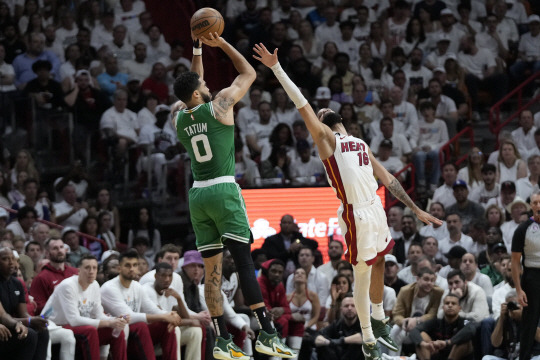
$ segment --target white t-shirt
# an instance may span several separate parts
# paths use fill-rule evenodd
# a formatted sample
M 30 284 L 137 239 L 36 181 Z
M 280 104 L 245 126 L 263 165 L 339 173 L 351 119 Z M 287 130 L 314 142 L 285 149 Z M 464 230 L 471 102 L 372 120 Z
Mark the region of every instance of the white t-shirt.
M 49 298 L 41 313 L 45 315 L 57 325 L 84 326 L 89 326 L 98 327 L 100 320 L 111 319 L 105 313 L 102 304 L 99 284 L 95 281 L 89 285 L 87 289 L 83 290 L 79 283 L 79 276 L 75 275 L 64 280 L 54 288 L 53 294 Z
M 495 59 L 490 51 L 484 48 L 478 48 L 478 52 L 474 55 L 466 54 L 461 51 L 458 55 L 458 60 L 461 66 L 466 69 L 466 71 L 479 78 L 479 79 L 483 79 L 484 77 L 483 71 L 488 68 L 492 67 L 496 65 Z
M 100 123 L 100 129 L 113 129 L 117 136 L 121 136 L 129 139 L 135 142 L 137 142 L 138 137 L 136 131 L 140 126 L 137 120 L 137 115 L 129 109 L 125 109 L 122 113 L 118 112 L 114 106 L 104 112 L 101 118 Z
M 2 75 L 9 76 L 15 76 L 15 72 L 13 66 L 4 62 L 0 66 L 0 72 Z M 0 92 L 16 91 L 16 88 L 14 84 L 15 83 L 10 84 L 12 85 L 0 85 Z M 13 78 L 13 82 L 14 81 L 15 78 Z
M 413 317 L 419 317 L 425 314 L 426 313 L 426 309 L 428 305 L 431 298 L 431 293 L 430 293 L 423 297 L 414 296 L 411 308 L 411 311 L 410 316 Z
M 56 35 L 55 40 L 59 42 L 62 46 L 64 48 L 65 48 L 69 45 L 73 44 L 77 42 L 76 36 L 79 30 L 77 26 L 78 25 L 73 24 L 73 29 L 69 30 L 65 28 L 61 27 L 57 29 L 55 33 Z
M 131 59 L 127 59 L 121 63 L 121 72 L 128 74 L 130 78 L 136 79 L 142 82 L 143 81 L 150 76 L 152 69 L 152 65 L 146 61 L 142 63 L 137 62 Z
M 438 188 L 436 189 L 432 198 L 433 202 L 439 202 L 443 204 L 445 208 L 447 208 L 456 203 L 456 200 L 453 194 L 453 190 L 452 186 L 449 186 L 445 184 L 443 184 Z
M 126 26 L 128 33 L 137 31 L 140 27 L 139 17 L 140 13 L 144 12 L 146 9 L 144 1 L 137 0 L 133 2 L 132 9 L 129 11 L 124 11 L 120 5 L 115 8 L 115 25 L 121 24 Z M 118 1 L 118 6 L 120 3 Z
M 122 67 L 124 61 L 129 60 L 134 60 L 134 47 L 128 43 L 127 38 L 121 46 L 117 46 L 114 42 L 107 43 L 108 50 L 113 53 L 116 57 L 118 61 L 120 67 Z
M 119 316 L 128 314 L 132 317 L 130 323 L 147 322 L 146 314 L 162 314 L 167 311 L 159 309 L 155 303 L 151 301 L 147 293 L 141 284 L 135 281 L 131 281 L 129 288 L 125 288 L 120 281 L 120 276 L 117 277 L 104 283 L 101 288 L 102 303 L 105 311 L 113 316 Z
M 81 207 L 77 212 L 73 214 L 65 220 L 59 225 L 66 227 L 72 227 L 78 231 L 80 225 L 84 219 L 88 216 L 87 210 Z M 56 216 L 59 217 L 66 214 L 72 212 L 73 206 L 69 204 L 64 200 L 54 204 L 54 207 L 56 212 Z
M 435 35 L 436 38 L 441 36 L 442 35 L 446 38 L 450 40 L 450 44 L 448 48 L 448 52 L 457 53 L 459 49 L 460 42 L 462 38 L 465 34 L 466 33 L 454 26 L 452 26 L 451 30 L 448 32 L 446 32 L 442 29 L 438 31 Z
M 393 174 L 397 172 L 405 167 L 404 163 L 397 157 L 393 156 L 390 156 L 387 160 L 383 161 L 379 158 L 377 158 L 381 165 L 388 171 Z
M 409 84 L 413 84 L 417 82 L 422 83 L 422 87 L 425 88 L 428 86 L 429 82 L 433 77 L 433 73 L 427 67 L 423 66 L 414 71 L 408 63 L 403 69 Z
M 418 139 L 419 133 L 418 117 L 415 106 L 408 102 L 403 101 L 398 105 L 394 105 L 394 112 L 395 116 L 394 121 L 394 130 L 397 131 L 398 129 L 397 124 L 398 122 L 402 125 L 405 130 L 404 134 L 407 138 L 412 148 L 416 147 Z
M 530 32 L 523 34 L 519 42 L 518 51 L 523 52 L 528 59 L 533 59 L 537 61 L 540 59 L 540 34 L 534 37 L 533 37 Z
M 390 140 L 392 141 L 392 150 L 391 155 L 399 158 L 403 156 L 412 152 L 412 149 L 410 144 L 406 137 L 400 133 L 397 133 L 394 129 L 394 132 Z M 384 140 L 384 136 L 382 134 L 374 137 L 371 142 L 370 147 L 373 153 L 377 154 L 379 150 L 380 143 Z
M 447 127 L 445 122 L 439 119 L 435 119 L 433 122 L 429 123 L 424 120 L 419 120 L 419 134 L 418 147 L 429 146 L 433 150 L 437 150 L 449 140 L 448 132 Z
M 451 241 L 449 237 L 443 239 L 439 241 L 439 252 L 442 256 L 445 261 L 447 260 L 445 255 L 449 252 L 451 248 L 457 245 L 461 246 L 467 250 L 467 252 L 471 252 L 473 241 L 471 237 L 462 233 L 460 239 L 456 242 Z
M 148 296 L 148 298 L 162 310 L 169 312 L 172 311 L 173 307 L 177 306 L 178 304 L 177 300 L 172 296 L 159 295 L 155 289 L 154 284 L 147 283 L 143 285 L 143 290 Z
M 91 38 L 91 46 L 98 50 L 103 46 L 112 43 L 113 39 L 112 30 L 110 31 L 106 30 L 104 26 L 102 24 L 98 24 L 92 31 Z
M 178 293 L 182 299 L 184 305 L 186 305 L 185 302 L 183 282 L 182 277 L 177 273 L 173 271 L 173 276 L 170 288 L 174 289 Z M 140 284 L 144 285 L 148 284 L 153 287 L 155 282 L 155 276 L 156 270 L 151 270 L 142 277 L 139 281 Z M 190 310 L 187 306 L 185 306 L 188 311 L 191 314 L 196 314 Z

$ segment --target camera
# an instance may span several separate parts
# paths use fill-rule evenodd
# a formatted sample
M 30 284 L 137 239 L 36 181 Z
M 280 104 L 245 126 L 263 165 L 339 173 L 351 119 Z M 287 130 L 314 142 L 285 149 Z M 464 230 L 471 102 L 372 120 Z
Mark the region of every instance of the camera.
M 511 311 L 518 310 L 519 308 L 518 304 L 514 301 L 509 301 L 507 305 L 507 309 Z

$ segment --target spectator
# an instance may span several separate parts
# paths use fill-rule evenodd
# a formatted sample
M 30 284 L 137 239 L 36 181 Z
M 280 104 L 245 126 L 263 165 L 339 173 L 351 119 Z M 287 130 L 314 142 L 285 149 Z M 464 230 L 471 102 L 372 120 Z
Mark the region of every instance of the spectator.
M 313 335 L 316 329 L 316 325 L 320 315 L 321 309 L 325 305 L 322 305 L 317 293 L 309 289 L 307 284 L 308 280 L 307 272 L 302 268 L 297 268 L 292 276 L 293 276 L 294 287 L 292 292 L 287 294 L 287 298 L 291 311 L 291 319 L 289 323 L 289 331 L 288 342 L 291 348 L 299 352 L 302 347 L 303 351 L 309 350 L 311 344 L 307 344 L 301 339 L 306 335 Z M 300 260 L 302 255 L 302 249 L 299 254 Z
M 137 113 L 144 107 L 146 98 L 143 96 L 140 84 L 141 84 L 139 80 L 135 79 L 128 79 L 128 83 L 126 84 L 128 96 L 128 103 L 127 108 L 132 111 Z
M 101 256 L 104 250 L 102 243 L 93 238 L 100 238 L 98 231 L 98 220 L 96 216 L 92 215 L 89 215 L 82 220 L 79 230 L 82 234 L 80 241 L 83 246 L 90 250 L 93 255 L 101 259 Z
M 506 207 L 515 199 L 516 195 L 516 187 L 514 181 L 504 181 L 500 186 L 500 191 L 499 196 L 490 199 L 487 204 L 489 209 L 489 205 L 495 205 L 499 207 L 502 216 L 498 220 L 501 221 L 501 225 L 505 221 L 505 217 Z
M 440 202 L 446 209 L 456 203 L 456 200 L 453 194 L 453 186 L 457 179 L 457 175 L 458 171 L 457 166 L 452 162 L 445 162 L 442 167 L 442 176 L 444 183 L 439 187 L 435 191 L 433 195 L 432 201 L 436 202 Z
M 99 238 L 103 239 L 104 243 L 105 243 L 108 250 L 114 250 L 119 248 L 123 248 L 123 247 L 112 231 L 113 227 L 112 222 L 112 215 L 108 212 L 104 211 L 99 213 L 98 218 L 97 216 Z
M 41 313 L 46 303 L 53 293 L 55 287 L 65 279 L 78 274 L 78 269 L 66 264 L 66 249 L 63 240 L 58 238 L 52 238 L 47 241 L 45 246 L 46 252 L 46 257 L 49 261 L 32 281 L 31 293 L 36 303 L 36 313 Z
M 124 329 L 131 319 L 129 314 L 117 317 L 113 317 L 104 313 L 100 293 L 99 285 L 96 280 L 98 266 L 97 259 L 91 255 L 84 255 L 79 266 L 80 275 L 76 275 L 62 282 L 55 290 L 44 309 L 44 314 L 49 314 L 51 320 L 67 329 L 72 330 L 77 336 L 78 354 L 88 354 L 91 360 L 98 360 L 104 354 L 99 345 L 110 345 L 112 356 L 116 359 L 127 360 L 126 347 L 126 340 L 124 334 Z M 120 332 L 118 336 L 113 335 L 114 331 Z
M 503 276 L 499 271 L 501 259 L 505 254 L 509 259 L 509 256 L 506 247 L 502 241 L 502 233 L 499 228 L 491 227 L 488 231 L 487 235 L 488 241 L 488 246 L 486 251 L 479 254 L 479 264 L 483 265 L 481 272 L 489 277 L 495 289 L 504 280 Z
M 153 64 L 152 69 L 150 76 L 145 79 L 142 83 L 141 88 L 144 94 L 146 95 L 150 93 L 153 93 L 157 95 L 161 104 L 165 104 L 169 102 L 169 88 L 167 84 L 166 79 L 167 74 L 166 69 L 164 65 L 158 62 Z
M 148 37 L 147 46 L 148 58 L 147 60 L 150 64 L 159 62 L 159 59 L 170 54 L 171 51 L 170 46 L 165 40 L 162 34 L 160 27 L 154 23 L 148 28 L 147 33 Z M 165 77 L 166 75 L 166 68 L 165 70 Z
M 125 60 L 132 60 L 134 57 L 134 49 L 132 45 L 128 42 L 127 33 L 127 29 L 124 25 L 120 24 L 113 27 L 112 38 L 113 36 L 112 42 L 105 44 L 109 50 L 120 63 L 121 66 Z
M 418 124 L 419 128 L 419 136 L 417 146 L 414 150 L 414 161 L 416 170 L 417 184 L 418 182 L 417 192 L 422 193 L 426 191 L 427 183 L 429 180 L 429 194 L 434 193 L 437 188 L 440 176 L 439 151 L 442 146 L 448 141 L 448 130 L 446 124 L 441 120 L 435 117 L 435 105 L 428 101 L 420 104 L 420 110 L 422 117 Z M 431 174 L 425 174 L 425 162 L 427 159 L 431 160 Z M 434 84 L 431 80 L 429 84 Z
M 74 115 L 73 143 L 75 150 L 75 155 L 78 159 L 86 157 L 87 141 L 91 141 L 90 146 L 95 145 L 96 141 L 95 137 L 99 128 L 99 120 L 104 111 L 112 105 L 106 93 L 96 88 L 91 75 L 87 70 L 78 70 L 75 74 L 75 80 L 73 88 L 64 96 L 64 102 L 73 113 Z M 89 138 L 94 140 L 86 140 Z
M 446 222 L 444 220 L 446 217 L 446 213 L 444 205 L 440 202 L 432 201 L 430 205 L 429 212 L 430 214 L 438 219 L 443 221 L 442 225 L 431 224 L 424 226 L 419 230 L 419 234 L 424 237 L 432 236 L 436 239 L 442 239 L 449 236 Z
M 90 43 L 93 48 L 98 49 L 102 48 L 105 45 L 112 43 L 113 39 L 114 17 L 114 11 L 104 11 L 101 15 L 100 19 L 100 23 L 92 30 L 91 39 Z
M 454 26 L 456 19 L 452 10 L 447 8 L 440 11 L 441 30 L 439 30 L 438 34 L 446 37 L 450 40 L 449 51 L 454 54 L 457 54 L 460 46 L 460 41 L 466 33 L 460 29 L 456 26 Z
M 434 354 L 439 359 L 447 359 L 445 358 L 460 359 L 471 354 L 473 350 L 470 340 L 475 334 L 476 328 L 473 322 L 466 323 L 468 319 L 463 316 L 462 308 L 459 296 L 445 293 L 441 305 L 441 317 L 431 320 L 416 327 L 410 335 L 411 340 L 415 343 L 417 349 L 416 354 L 420 360 L 433 359 Z
M 353 298 L 351 292 L 342 300 L 341 307 L 341 318 L 323 329 L 315 339 L 315 345 L 317 349 L 318 358 L 323 359 L 339 359 L 348 360 L 357 359 L 361 351 L 361 345 L 363 341 L 361 333 L 360 325 Z
M 324 108 L 330 108 L 335 112 L 339 112 L 341 106 L 339 102 L 332 100 L 332 96 L 331 91 L 328 87 L 318 87 L 315 96 L 316 103 L 316 107 L 317 111 Z M 335 79 L 342 80 L 334 75 L 333 78 Z
M 539 52 L 540 44 L 540 17 L 535 14 L 528 16 L 529 32 L 522 35 L 519 41 L 518 52 L 519 59 L 510 67 L 510 72 L 517 83 L 523 81 L 526 70 L 532 70 L 532 74 L 540 70 L 540 50 Z M 523 4 L 515 2 L 514 6 Z
M 395 156 L 391 156 L 392 151 L 393 147 L 392 141 L 388 139 L 384 139 L 379 145 L 377 159 L 381 164 L 384 168 L 392 174 L 395 174 L 399 171 L 405 167 L 405 165 L 399 158 Z M 398 177 L 400 181 L 404 181 L 406 173 L 403 173 Z
M 353 32 L 355 28 L 355 24 L 349 21 L 345 21 L 340 23 L 339 27 L 340 31 L 340 36 L 334 39 L 334 40 L 340 53 L 346 53 L 349 58 L 349 64 L 351 65 L 355 64 L 359 60 L 358 55 L 358 49 L 360 45 L 359 41 L 353 37 Z
M 451 40 L 447 34 L 443 33 L 438 33 L 435 38 L 436 42 L 436 49 L 432 52 L 427 55 L 425 63 L 425 66 L 431 70 L 435 73 L 436 69 L 442 70 L 442 72 L 446 72 L 444 70 L 445 61 L 450 57 L 455 57 L 457 53 L 453 53 L 448 50 L 450 45 Z
M 503 240 L 507 249 L 511 249 L 512 240 L 515 232 L 518 227 L 522 222 L 520 219 L 523 213 L 527 214 L 531 209 L 528 203 L 519 197 L 516 196 L 512 202 L 506 207 L 506 211 L 510 214 L 511 220 L 505 222 L 500 228 L 503 234 Z
M 340 260 L 342 260 L 344 252 L 344 246 L 342 242 L 338 240 L 330 240 L 328 247 L 328 254 L 330 261 L 318 267 L 317 270 L 325 275 L 329 281 L 330 285 L 332 281 L 337 274 L 337 266 Z
M 446 8 L 445 2 L 438 0 L 422 0 L 415 5 L 414 10 L 414 16 L 418 18 L 422 11 L 426 12 L 430 16 L 431 21 L 435 21 L 439 20 L 442 10 Z
M 324 9 L 324 15 L 325 21 L 315 28 L 315 37 L 321 44 L 325 44 L 330 41 L 337 39 L 341 36 L 340 28 L 340 24 L 337 20 L 338 12 L 335 6 L 330 5 Z
M 470 251 L 473 245 L 473 241 L 471 237 L 462 233 L 463 224 L 462 226 L 461 216 L 457 213 L 449 213 L 446 217 L 446 221 L 449 234 L 448 238 L 441 239 L 439 243 L 439 251 L 441 254 L 445 254 L 450 251 L 451 248 L 457 245 L 463 246 L 466 250 Z
M 148 293 L 149 299 L 165 311 L 177 311 L 181 318 L 180 326 L 175 329 L 177 336 L 178 352 L 180 352 L 180 346 L 186 346 L 185 355 L 187 359 L 202 359 L 201 354 L 201 346 L 203 334 L 199 321 L 190 317 L 183 300 L 182 296 L 171 287 L 174 272 L 172 266 L 168 262 L 157 263 L 154 284 L 146 283 L 143 287 Z
M 462 180 L 458 180 L 454 183 L 453 188 L 454 196 L 456 200 L 455 204 L 446 209 L 447 214 L 458 214 L 461 220 L 462 225 L 464 229 L 463 230 L 464 233 L 469 233 L 469 226 L 472 221 L 479 218 L 483 217 L 484 213 L 484 208 L 480 204 L 473 202 L 468 199 L 469 191 L 466 182 Z
M 446 297 L 449 294 L 454 294 L 459 300 L 460 309 L 459 316 L 474 323 L 475 322 L 479 322 L 483 319 L 489 316 L 489 310 L 485 293 L 483 291 L 478 285 L 468 281 L 463 273 L 459 270 L 453 270 L 448 275 L 447 279 L 449 288 L 443 294 L 444 303 L 441 303 L 438 312 L 438 318 L 443 319 L 445 311 L 444 306 L 446 303 Z
M 57 178 L 54 182 L 56 192 L 55 197 L 59 203 L 62 199 L 61 192 L 64 187 L 69 184 L 75 187 L 77 198 L 86 199 L 87 195 L 87 190 L 89 186 L 89 177 L 81 161 L 77 160 L 72 163 L 69 172 L 65 176 Z
M 417 147 L 417 144 L 419 133 L 418 119 L 416 110 L 412 104 L 403 100 L 402 90 L 399 87 L 393 86 L 390 92 L 390 98 L 394 106 L 395 122 L 396 120 L 396 131 L 405 134 L 412 148 Z
M 514 142 L 509 140 L 504 140 L 500 146 L 501 149 L 499 154 L 498 163 L 498 171 L 497 182 L 502 183 L 506 181 L 511 181 L 515 182 L 516 180 L 527 176 L 527 170 L 525 162 L 521 158 L 521 156 Z
M 439 119 L 443 120 L 447 126 L 450 138 L 454 137 L 457 132 L 458 114 L 456 105 L 453 99 L 443 94 L 442 84 L 438 78 L 434 78 L 429 81 L 428 91 L 429 95 L 429 100 L 435 105 L 435 116 Z
M 487 231 L 489 227 L 488 223 L 483 218 L 478 218 L 471 222 L 469 229 L 469 235 L 473 240 L 473 245 L 471 249 L 471 253 L 475 254 L 476 257 L 483 251 L 487 250 Z
M 512 137 L 514 141 L 517 146 L 519 153 L 523 155 L 524 159 L 527 159 L 527 155 L 532 148 L 533 150 L 536 146 L 534 135 L 537 129 L 534 125 L 533 115 L 531 110 L 524 110 L 520 112 L 519 121 L 519 128 L 518 128 L 511 132 Z
M 352 291 L 352 285 L 350 281 L 346 275 L 341 274 L 335 276 L 332 281 L 330 291 L 330 295 L 327 300 L 326 305 L 328 311 L 326 315 L 326 319 L 328 323 L 332 323 L 337 320 L 341 317 L 341 304 L 346 295 Z
M 67 260 L 72 266 L 77 267 L 79 266 L 82 256 L 86 254 L 90 254 L 90 251 L 85 247 L 80 245 L 80 239 L 75 230 L 69 227 L 67 227 L 62 230 L 62 240 L 65 244 L 69 246 L 70 251 L 67 255 Z
M 527 159 L 528 167 L 528 172 L 530 176 L 518 179 L 515 183 L 516 185 L 516 196 L 517 196 L 523 199 L 527 199 L 535 192 L 539 190 L 540 166 L 540 155 L 532 155 Z
M 388 224 L 392 238 L 395 239 L 399 238 L 403 236 L 402 229 L 402 219 L 404 212 L 402 207 L 397 205 L 392 207 L 388 210 L 388 214 L 387 219 Z
M 509 293 L 515 292 L 515 285 L 512 276 L 511 262 L 507 259 L 510 264 L 504 269 L 503 279 L 504 279 L 496 289 L 493 294 L 492 305 L 493 313 L 492 317 L 495 321 L 499 319 L 502 314 L 501 309 L 501 304 L 505 303 L 505 299 Z M 501 256 L 501 262 L 503 260 Z
M 5 60 L 8 64 L 12 64 L 14 59 L 18 56 L 26 52 L 27 47 L 25 41 L 23 41 L 21 37 L 17 26 L 12 22 L 7 22 L 4 26 L 3 35 L 4 33 L 4 39 L 2 43 L 6 51 L 6 56 Z
M 32 227 L 31 233 L 32 241 L 34 241 L 38 242 L 43 245 L 44 245 L 46 240 L 50 237 L 50 227 L 46 224 L 38 222 L 35 222 L 33 226 Z
M 249 106 L 245 106 L 240 109 L 236 117 L 235 122 L 240 130 L 242 137 L 245 139 L 250 129 L 251 125 L 257 122 L 259 114 L 258 107 L 263 95 L 263 91 L 259 87 L 251 86 L 249 93 L 249 98 L 250 102 Z
M 81 54 L 78 63 L 81 63 L 85 64 L 85 69 L 89 69 L 92 61 L 97 60 L 98 56 L 96 49 L 90 45 L 91 34 L 91 30 L 85 27 L 80 27 L 76 37 L 77 41 L 76 43 L 78 46 Z M 79 70 L 77 67 L 77 65 L 75 70 Z
M 103 62 L 105 67 L 105 71 L 97 76 L 97 79 L 100 89 L 107 93 L 111 98 L 115 95 L 116 90 L 120 89 L 124 89 L 128 81 L 128 75 L 119 71 L 118 60 L 115 54 L 111 53 L 107 53 L 104 58 Z M 131 53 L 133 53 L 133 49 L 131 49 Z
M 424 254 L 428 259 L 436 264 L 434 267 L 435 270 L 439 270 L 443 263 L 439 252 L 438 241 L 434 236 L 429 236 L 423 239 L 422 245 L 422 249 Z
M 490 51 L 484 48 L 477 47 L 474 36 L 470 35 L 466 35 L 461 38 L 460 47 L 461 50 L 458 55 L 458 59 L 460 64 L 466 72 L 465 80 L 474 109 L 478 109 L 478 103 L 477 94 L 478 90 L 484 89 L 490 92 L 494 101 L 501 99 L 506 93 L 508 85 L 508 76 L 502 73 L 497 73 L 496 67 L 496 63 Z
M 270 135 L 277 124 L 277 121 L 272 112 L 271 105 L 269 102 L 263 101 L 258 104 L 258 121 L 252 122 L 247 129 L 246 138 L 246 142 L 251 151 L 256 154 L 260 154 L 261 158 L 263 161 L 268 159 L 272 150 L 270 146 L 269 139 Z
M 416 225 L 416 220 L 414 216 L 408 215 L 404 215 L 402 218 L 402 231 L 403 235 L 401 238 L 395 239 L 395 244 L 393 249 L 393 253 L 396 257 L 398 262 L 401 264 L 405 264 L 405 256 L 409 253 L 409 249 L 412 244 L 420 245 L 422 241 L 422 236 L 418 233 Z
M 395 256 L 390 254 L 385 254 L 385 263 L 384 282 L 385 286 L 391 287 L 399 297 L 400 289 L 408 284 L 397 276 L 399 269 L 399 264 Z
M 147 47 L 144 43 L 140 42 L 135 44 L 134 49 L 134 59 L 128 59 L 122 62 L 122 71 L 128 75 L 130 79 L 136 79 L 142 82 L 150 75 L 152 71 L 152 67 L 151 63 L 147 61 Z
M 137 141 L 138 137 L 137 132 L 139 128 L 136 114 L 130 110 L 126 108 L 127 104 L 127 95 L 126 91 L 119 89 L 114 92 L 113 106 L 103 113 L 100 122 L 100 126 L 105 138 L 111 138 L 117 140 L 115 157 L 118 159 L 122 159 L 126 156 L 128 147 Z
M 43 257 L 43 245 L 40 243 L 36 241 L 30 241 L 25 245 L 25 249 L 24 253 L 29 257 L 30 257 L 33 263 L 33 267 L 32 271 L 35 267 L 37 269 L 38 265 L 41 261 Z M 12 237 L 14 235 L 11 231 L 7 234 L 11 234 Z M 11 243 L 11 240 L 7 240 L 10 241 Z
M 12 204 L 11 208 L 17 211 L 22 208 L 26 206 L 30 207 L 34 209 L 37 215 L 37 219 L 51 221 L 51 217 L 54 217 L 49 208 L 49 207 L 39 202 L 37 198 L 38 184 L 35 179 L 25 179 L 23 186 L 24 200 Z M 15 218 L 14 214 L 11 218 Z
M 433 70 L 434 79 L 438 79 L 442 87 L 442 94 L 448 97 L 453 100 L 456 106 L 458 114 L 458 117 L 460 120 L 469 118 L 469 108 L 465 94 L 462 89 L 466 86 L 463 84 L 456 86 L 456 84 L 448 81 L 448 77 L 446 72 L 445 65 L 441 66 L 443 67 L 438 67 Z M 429 96 L 429 89 L 423 89 L 421 93 L 419 94 L 419 98 L 423 98 Z M 455 56 L 453 57 L 448 57 L 451 59 L 444 61 L 449 63 L 449 65 L 456 62 Z
M 326 300 L 329 294 L 328 284 L 329 282 L 325 275 L 317 270 L 313 264 L 315 259 L 312 248 L 307 246 L 302 246 L 298 253 L 298 259 L 299 267 L 303 268 L 307 276 L 307 289 L 317 294 L 321 304 L 326 304 Z M 295 275 L 292 274 L 287 277 L 286 288 L 288 295 L 294 291 L 294 285 Z M 320 306 L 324 308 L 324 305 Z
M 285 265 L 285 272 L 284 276 L 287 276 L 293 272 L 296 266 L 299 250 L 304 246 L 308 246 L 314 250 L 318 248 L 318 243 L 311 239 L 304 238 L 296 226 L 292 215 L 286 214 L 282 216 L 280 223 L 280 232 L 266 238 L 262 246 L 262 250 L 265 251 L 267 258 L 272 259 L 280 259 Z
M 17 220 L 13 221 L 8 225 L 7 225 L 6 229 L 11 231 L 14 235 L 23 237 L 27 241 L 31 241 L 31 231 L 33 227 L 34 223 L 37 218 L 37 213 L 35 209 L 28 206 L 24 206 L 20 208 L 17 214 Z
M 133 225 L 128 234 L 128 242 L 127 247 L 131 249 L 133 239 L 136 237 L 142 236 L 148 239 L 150 245 L 148 250 L 144 255 L 152 260 L 161 248 L 161 236 L 159 230 L 155 227 L 151 209 L 144 207 L 139 209 L 138 215 L 133 223 Z
M 34 63 L 39 60 L 48 61 L 50 64 L 50 70 L 52 70 L 52 75 L 56 81 L 60 81 L 59 73 L 60 61 L 53 53 L 44 50 L 45 40 L 44 35 L 40 33 L 32 33 L 30 36 L 30 41 L 29 46 L 26 52 L 19 55 L 13 60 L 13 67 L 15 71 L 15 84 L 21 91 L 25 87 L 27 83 L 37 77 L 37 75 L 32 68 Z
M 479 186 L 473 187 L 468 197 L 472 201 L 478 203 L 486 209 L 489 199 L 495 198 L 499 196 L 499 187 L 495 180 L 496 180 L 496 167 L 492 164 L 487 163 L 481 166 L 481 171 L 482 181 L 477 183 Z M 471 162 L 473 156 L 470 154 Z M 472 176 L 470 178 L 472 181 Z M 469 169 L 469 173 L 471 172 Z
M 133 250 L 119 256 L 120 270 L 118 277 L 104 283 L 101 288 L 101 296 L 105 311 L 116 317 L 129 316 L 130 332 L 128 343 L 141 345 L 142 349 L 136 346 L 128 346 L 128 351 L 132 356 L 142 350 L 147 358 L 153 358 L 154 352 L 153 344 L 160 343 L 163 351 L 163 358 L 168 359 L 176 358 L 177 346 L 175 333 L 167 330 L 179 325 L 181 320 L 178 314 L 173 311 L 168 312 L 160 308 L 151 301 L 141 285 L 134 280 L 138 272 L 138 256 Z
M 407 160 L 412 152 L 411 146 L 405 135 L 396 128 L 394 126 L 394 120 L 389 117 L 383 117 L 380 121 L 380 133 L 374 136 L 371 141 L 370 148 L 374 154 L 378 154 L 380 144 L 385 140 L 390 140 L 392 144 L 392 150 L 391 155 L 399 159 L 404 162 L 408 162 Z
M 78 230 L 83 220 L 88 214 L 88 204 L 77 197 L 75 186 L 68 184 L 62 190 L 62 194 L 63 200 L 60 202 L 55 204 L 56 216 L 56 223 L 65 226 L 70 226 L 77 230 Z
M 417 281 L 403 287 L 398 296 L 397 301 L 392 313 L 393 317 L 394 325 L 391 332 L 391 336 L 398 345 L 399 350 L 395 352 L 390 351 L 390 355 L 399 356 L 401 353 L 401 345 L 411 343 L 411 339 L 408 335 L 417 325 L 436 318 L 437 311 L 444 290 L 435 285 L 436 274 L 430 268 L 423 268 L 418 270 Z
M 487 298 L 491 298 L 493 294 L 493 286 L 490 279 L 487 275 L 483 274 L 478 271 L 478 266 L 477 259 L 475 255 L 471 253 L 466 253 L 461 259 L 460 271 L 465 275 L 466 281 L 471 282 L 477 285 L 482 288 Z
M 312 185 L 324 183 L 324 168 L 322 164 L 318 159 L 311 155 L 311 148 L 308 142 L 304 140 L 297 142 L 296 148 L 299 154 L 299 159 L 292 161 L 290 174 L 293 185 Z
M 0 249 L 0 275 L 1 279 L 0 284 L 3 294 L 0 303 L 0 319 L 3 336 L 0 342 L 0 349 L 7 352 L 7 356 L 20 358 L 26 360 L 45 360 L 47 356 L 47 348 L 49 340 L 49 333 L 46 327 L 46 321 L 40 317 L 36 316 L 30 317 L 27 311 L 24 288 L 21 282 L 12 275 L 16 262 L 11 249 L 4 247 Z M 28 327 L 24 326 L 20 319 L 28 322 Z
M 418 276 L 419 271 L 423 268 L 427 267 L 434 271 L 436 268 L 434 259 L 430 256 L 425 255 L 422 251 L 423 247 L 419 245 L 414 245 L 414 250 L 412 245 L 411 245 L 409 257 L 409 263 L 410 265 L 404 268 L 398 273 L 398 277 L 406 283 L 410 284 L 414 282 Z M 446 288 L 445 280 L 437 274 L 435 282 L 436 285 L 444 289 Z

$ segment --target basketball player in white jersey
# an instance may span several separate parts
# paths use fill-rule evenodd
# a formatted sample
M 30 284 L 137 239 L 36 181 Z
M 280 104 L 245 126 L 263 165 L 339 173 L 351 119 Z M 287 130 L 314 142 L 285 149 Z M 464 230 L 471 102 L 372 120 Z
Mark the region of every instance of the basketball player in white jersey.
M 346 258 L 354 267 L 355 282 L 354 299 L 362 330 L 363 342 L 362 349 L 367 360 L 381 359 L 381 354 L 376 344 L 377 340 L 392 350 L 397 348 L 389 334 L 383 307 L 384 275 L 384 255 L 392 250 L 394 244 L 389 231 L 385 212 L 379 197 L 375 194 L 378 186 L 375 176 L 400 200 L 412 210 L 420 220 L 428 224 L 432 223 L 441 224 L 441 221 L 418 208 L 406 193 L 399 182 L 376 160 L 368 146 L 363 140 L 348 135 L 343 124 L 340 116 L 329 109 L 322 109 L 317 116 L 300 91 L 283 70 L 278 62 L 277 49 L 271 55 L 262 43 L 254 46 L 254 57 L 272 70 L 303 118 L 318 148 L 320 157 L 325 167 L 329 181 L 341 202 L 338 214 L 341 229 L 345 236 L 347 248 Z M 370 304 L 373 311 L 370 315 Z

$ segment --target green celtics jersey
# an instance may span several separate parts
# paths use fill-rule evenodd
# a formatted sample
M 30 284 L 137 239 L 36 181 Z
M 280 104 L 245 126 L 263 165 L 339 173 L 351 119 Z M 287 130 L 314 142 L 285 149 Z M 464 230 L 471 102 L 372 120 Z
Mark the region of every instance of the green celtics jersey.
M 235 176 L 234 139 L 234 125 L 224 125 L 215 118 L 213 104 L 209 102 L 197 106 L 191 109 L 185 109 L 178 112 L 176 122 L 177 134 L 179 142 L 186 148 L 191 160 L 191 166 L 194 179 L 199 181 L 212 179 L 223 176 Z

